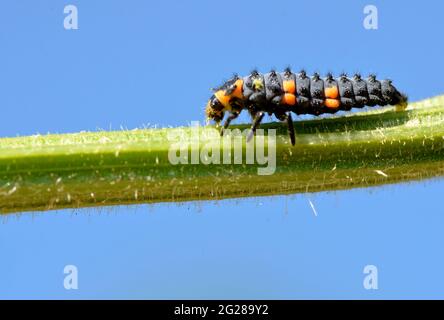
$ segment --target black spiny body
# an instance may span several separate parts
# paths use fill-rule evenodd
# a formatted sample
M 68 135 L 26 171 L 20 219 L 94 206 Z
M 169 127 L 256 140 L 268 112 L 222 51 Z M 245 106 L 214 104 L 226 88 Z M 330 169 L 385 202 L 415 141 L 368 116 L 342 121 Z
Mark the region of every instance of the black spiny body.
M 361 108 L 365 106 L 376 106 L 395 105 L 403 109 L 407 104 L 407 97 L 396 89 L 390 80 L 377 80 L 375 75 L 370 75 L 364 79 L 357 73 L 351 79 L 344 73 L 335 79 L 330 72 L 323 78 L 315 72 L 310 78 L 304 70 L 294 74 L 289 68 L 281 73 L 274 71 L 264 74 L 254 71 L 249 75 L 242 78 L 236 76 L 226 82 L 220 87 L 216 89 L 207 104 L 206 110 L 207 118 L 219 124 L 223 119 L 225 112 L 230 112 L 222 128 L 227 128 L 232 120 L 236 118 L 244 108 L 248 111 L 253 118 L 250 139 L 266 113 L 276 116 L 279 120 L 287 122 L 292 145 L 296 144 L 291 113 L 319 115 L 326 113 L 335 113 L 341 110 L 349 111 L 353 108 Z

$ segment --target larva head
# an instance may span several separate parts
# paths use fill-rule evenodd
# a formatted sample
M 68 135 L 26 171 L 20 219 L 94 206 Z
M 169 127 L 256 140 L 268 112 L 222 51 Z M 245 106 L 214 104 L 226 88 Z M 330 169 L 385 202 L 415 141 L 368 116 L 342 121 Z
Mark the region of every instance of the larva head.
M 205 110 L 206 116 L 206 120 L 209 121 L 215 121 L 217 124 L 221 122 L 224 116 L 224 107 L 216 96 L 213 94 L 211 98 L 208 101 Z
M 208 101 L 206 107 L 206 112 L 207 122 L 212 120 L 218 123 L 222 120 L 226 111 L 232 111 L 236 104 L 236 101 L 242 100 L 243 96 L 242 92 L 243 88 L 243 80 L 235 76 L 233 79 L 229 80 L 222 85 L 218 88 L 214 90 L 214 94 L 212 96 Z

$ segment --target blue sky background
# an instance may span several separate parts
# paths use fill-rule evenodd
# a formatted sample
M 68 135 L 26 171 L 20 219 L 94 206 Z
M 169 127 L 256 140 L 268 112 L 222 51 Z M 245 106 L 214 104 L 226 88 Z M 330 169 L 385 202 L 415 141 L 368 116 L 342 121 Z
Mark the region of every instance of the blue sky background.
M 2 110 L 0 136 L 74 132 L 85 130 L 132 128 L 148 125 L 185 125 L 194 120 L 204 120 L 203 108 L 212 88 L 235 73 L 245 74 L 255 67 L 262 71 L 289 66 L 323 72 L 376 72 L 380 78 L 390 77 L 413 101 L 444 93 L 443 34 L 443 3 L 436 1 L 407 2 L 381 1 L 167 1 L 10 1 L 0 3 L 0 106 Z M 376 298 L 444 298 L 444 258 L 442 253 L 444 217 L 441 198 L 444 182 L 437 180 L 350 191 L 197 203 L 126 206 L 102 209 L 63 210 L 54 212 L 4 216 L 0 225 L 0 298 Z M 77 265 L 79 272 L 79 289 L 67 291 L 63 286 L 63 267 L 69 264 Z M 79 11 L 79 30 L 63 29 L 64 5 L 75 4 Z M 379 11 L 379 30 L 365 30 L 363 9 L 366 4 L 375 4 Z M 365 290 L 363 269 L 368 264 L 377 265 L 379 274 L 379 290 Z M 319 215 L 314 215 L 308 200 L 314 204 Z

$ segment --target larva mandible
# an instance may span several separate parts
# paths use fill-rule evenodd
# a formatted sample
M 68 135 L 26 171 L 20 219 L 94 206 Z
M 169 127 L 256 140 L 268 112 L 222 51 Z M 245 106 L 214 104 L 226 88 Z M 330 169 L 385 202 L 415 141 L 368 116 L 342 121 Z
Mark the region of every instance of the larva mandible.
M 365 80 L 357 73 L 351 79 L 345 74 L 341 74 L 338 78 L 334 78 L 332 74 L 328 73 L 325 78 L 321 78 L 319 74 L 315 72 L 310 78 L 304 70 L 294 74 L 288 67 L 284 72 L 280 73 L 274 71 L 264 74 L 254 71 L 249 76 L 241 77 L 235 76 L 216 89 L 206 105 L 206 112 L 207 120 L 213 120 L 219 125 L 227 111 L 229 114 L 224 123 L 221 132 L 228 127 L 231 121 L 238 117 L 242 110 L 247 109 L 253 120 L 250 133 L 247 140 L 251 139 L 266 113 L 273 115 L 278 119 L 287 123 L 291 144 L 295 145 L 295 135 L 291 113 L 319 115 L 326 113 L 335 113 L 341 110 L 349 110 L 353 108 L 361 108 L 365 106 L 376 106 L 395 105 L 403 110 L 407 105 L 407 96 L 396 89 L 393 85 L 391 80 L 377 80 L 375 75 L 371 74 Z

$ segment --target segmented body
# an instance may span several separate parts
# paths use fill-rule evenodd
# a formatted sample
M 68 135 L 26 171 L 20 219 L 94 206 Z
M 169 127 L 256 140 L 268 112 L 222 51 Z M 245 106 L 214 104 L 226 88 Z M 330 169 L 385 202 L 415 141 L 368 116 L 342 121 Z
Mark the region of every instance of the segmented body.
M 364 79 L 357 74 L 350 78 L 343 74 L 336 78 L 329 74 L 322 78 L 316 73 L 310 77 L 303 71 L 294 74 L 289 68 L 280 73 L 274 71 L 264 74 L 254 71 L 246 77 L 235 77 L 216 89 L 213 96 L 208 103 L 206 111 L 208 118 L 220 122 L 227 111 L 230 115 L 225 123 L 224 128 L 228 127 L 230 121 L 237 117 L 243 109 L 247 109 L 254 118 L 252 132 L 256 129 L 262 119 L 264 113 L 274 114 L 279 120 L 287 120 L 290 127 L 291 113 L 299 114 L 308 114 L 319 115 L 327 113 L 335 113 L 341 110 L 349 110 L 353 108 L 361 108 L 365 106 L 407 105 L 407 97 L 401 93 L 395 88 L 390 80 L 377 80 L 375 75 L 371 75 Z

